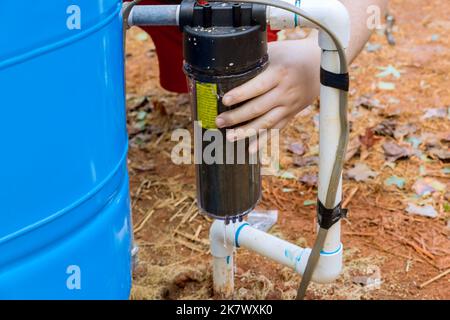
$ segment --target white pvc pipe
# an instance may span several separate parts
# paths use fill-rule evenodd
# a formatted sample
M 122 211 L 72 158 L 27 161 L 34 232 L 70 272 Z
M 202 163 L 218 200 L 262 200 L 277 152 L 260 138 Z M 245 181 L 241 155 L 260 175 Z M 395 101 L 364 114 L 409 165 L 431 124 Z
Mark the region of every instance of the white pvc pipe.
M 227 299 L 231 299 L 234 291 L 234 259 L 233 254 L 235 246 L 230 242 L 226 240 L 226 233 L 230 227 L 230 225 L 226 226 L 223 221 L 218 221 L 218 220 L 211 225 L 209 237 L 210 237 L 210 248 L 213 259 L 213 290 L 220 298 Z
M 350 20 L 348 12 L 345 6 L 338 0 L 278 0 L 301 8 L 335 33 L 345 48 L 348 47 L 350 36 Z M 292 28 L 298 26 L 312 28 L 318 27 L 302 17 L 297 16 L 292 12 L 269 6 L 267 10 L 269 23 L 272 29 L 277 30 Z M 326 32 L 320 30 L 319 35 L 319 46 L 325 50 L 336 50 L 335 44 Z
M 213 257 L 213 289 L 216 294 L 222 299 L 228 299 L 232 298 L 234 290 L 234 260 L 233 254 L 226 257 Z
M 320 90 L 319 138 L 319 170 L 318 197 L 321 202 L 325 204 L 328 187 L 335 159 L 340 133 L 339 108 L 339 90 L 337 89 L 321 85 Z M 323 251 L 328 252 L 334 252 L 340 245 L 340 220 L 330 228 L 324 246 Z M 339 57 L 337 51 L 323 51 L 321 61 L 322 68 L 333 73 L 339 73 Z M 337 190 L 334 207 L 342 200 L 342 177 Z
M 241 231 L 234 236 L 237 240 L 236 246 L 242 247 L 259 254 L 285 266 L 290 267 L 298 273 L 303 274 L 311 250 L 302 248 L 287 241 L 278 238 L 274 236 L 254 228 L 247 224 L 243 223 L 239 227 Z
M 252 227 L 246 222 L 231 223 L 227 225 L 221 220 L 215 220 L 210 229 L 210 238 L 211 252 L 214 258 L 213 263 L 213 273 L 214 289 L 217 294 L 227 297 L 231 297 L 234 285 L 234 278 L 233 249 L 236 247 L 242 247 L 290 268 L 301 275 L 304 273 L 311 250 L 310 248 L 303 248 Z M 339 243 L 338 247 L 333 251 L 323 251 L 320 258 L 312 278 L 313 282 L 324 283 L 328 283 L 334 281 L 340 274 L 342 267 L 342 245 Z

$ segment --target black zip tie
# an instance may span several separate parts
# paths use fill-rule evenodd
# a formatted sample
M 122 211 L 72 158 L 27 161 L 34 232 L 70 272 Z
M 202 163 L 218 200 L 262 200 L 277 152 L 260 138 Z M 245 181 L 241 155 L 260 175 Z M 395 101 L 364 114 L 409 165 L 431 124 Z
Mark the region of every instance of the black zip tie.
M 341 203 L 338 204 L 335 208 L 331 209 L 326 208 L 321 202 L 319 199 L 317 202 L 317 213 L 318 223 L 322 229 L 328 229 L 332 226 L 342 218 L 345 218 L 347 215 L 347 209 L 341 208 Z
M 321 84 L 325 86 L 330 87 L 348 92 L 349 90 L 349 75 L 348 73 L 340 74 L 331 72 L 326 70 L 321 67 L 320 74 L 320 80 Z

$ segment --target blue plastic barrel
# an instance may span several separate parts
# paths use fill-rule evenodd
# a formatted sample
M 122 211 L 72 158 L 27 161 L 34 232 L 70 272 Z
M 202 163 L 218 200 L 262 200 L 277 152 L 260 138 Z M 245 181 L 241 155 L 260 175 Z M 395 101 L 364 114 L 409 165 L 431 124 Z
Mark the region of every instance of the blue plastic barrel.
M 131 285 L 131 225 L 127 165 L 127 140 L 125 112 L 121 0 L 21 0 L 17 1 L 2 1 L 0 13 L 0 281 L 0 299 L 128 299 Z

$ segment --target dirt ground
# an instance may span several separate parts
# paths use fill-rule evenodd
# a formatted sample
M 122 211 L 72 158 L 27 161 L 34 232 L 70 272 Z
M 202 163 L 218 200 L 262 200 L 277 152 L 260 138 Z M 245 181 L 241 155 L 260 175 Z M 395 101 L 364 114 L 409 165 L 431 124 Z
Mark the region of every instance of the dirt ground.
M 450 299 L 449 273 L 430 283 L 426 282 L 450 269 L 449 210 L 449 172 L 448 155 L 450 127 L 449 114 L 426 116 L 426 110 L 450 107 L 450 6 L 447 0 L 391 0 L 390 11 L 396 20 L 394 31 L 396 46 L 389 46 L 382 31 L 373 34 L 369 45 L 351 67 L 350 116 L 351 126 L 351 140 L 344 182 L 344 203 L 349 210 L 348 218 L 342 221 L 345 267 L 342 275 L 335 283 L 324 285 L 311 284 L 308 299 Z M 171 141 L 172 129 L 190 127 L 190 112 L 187 96 L 165 92 L 159 85 L 157 59 L 151 39 L 139 29 L 134 28 L 127 33 L 127 101 L 130 142 L 129 160 L 135 239 L 139 246 L 139 263 L 135 271 L 132 295 L 133 299 L 213 299 L 210 258 L 208 251 L 208 232 L 210 220 L 199 214 L 195 202 L 195 179 L 193 166 L 173 164 L 169 155 L 176 142 Z M 314 159 L 317 154 L 318 132 L 314 123 L 318 112 L 317 106 L 311 106 L 299 114 L 281 134 L 281 169 L 290 175 L 264 177 L 261 209 L 278 209 L 278 222 L 269 232 L 301 246 L 312 246 L 314 240 L 315 208 L 309 201 L 316 199 L 315 175 L 318 169 Z M 237 254 L 235 299 L 294 299 L 300 278 L 290 270 L 241 248 Z M 430 205 L 434 212 L 434 218 L 408 213 L 405 209 L 410 206 Z M 400 156 L 389 149 L 389 142 L 401 148 Z M 429 193 L 417 195 L 426 186 L 433 185 Z M 352 170 L 356 164 L 364 165 L 363 171 Z M 387 74 L 379 74 L 389 65 L 393 66 Z M 305 159 L 312 159 L 312 164 L 305 167 Z M 294 142 L 306 151 L 295 148 Z

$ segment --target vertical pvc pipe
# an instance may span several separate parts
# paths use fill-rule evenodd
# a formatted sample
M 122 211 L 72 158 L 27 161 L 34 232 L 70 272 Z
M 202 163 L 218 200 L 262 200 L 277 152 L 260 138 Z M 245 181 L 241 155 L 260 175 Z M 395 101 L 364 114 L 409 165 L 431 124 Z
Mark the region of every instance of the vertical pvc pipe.
M 213 287 L 214 293 L 218 295 L 221 299 L 231 299 L 233 295 L 234 289 L 234 259 L 233 254 L 226 257 L 213 257 Z
M 320 89 L 320 111 L 319 120 L 320 124 L 319 161 L 319 175 L 318 196 L 321 202 L 325 203 L 328 186 L 333 167 L 340 134 L 339 109 L 339 90 L 322 85 Z M 333 252 L 339 249 L 341 244 L 340 237 L 340 220 L 330 228 L 323 249 L 324 252 Z M 337 51 L 327 51 L 323 50 L 322 55 L 321 64 L 323 69 L 335 73 L 339 73 L 339 57 Z M 336 206 L 341 201 L 342 195 L 342 177 L 338 188 L 334 205 Z
M 215 220 L 211 226 L 210 231 L 210 248 L 213 259 L 213 288 L 214 292 L 219 298 L 226 299 L 232 298 L 234 287 L 234 261 L 233 252 L 235 247 L 234 245 L 234 235 L 235 229 L 233 224 L 225 225 L 224 220 Z M 226 239 L 233 239 L 228 241 Z

